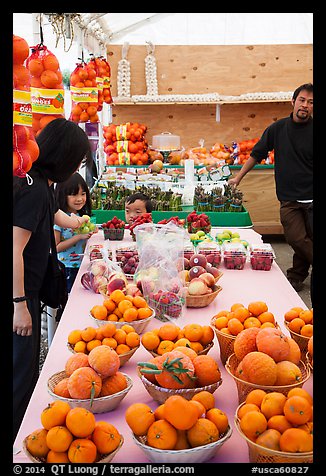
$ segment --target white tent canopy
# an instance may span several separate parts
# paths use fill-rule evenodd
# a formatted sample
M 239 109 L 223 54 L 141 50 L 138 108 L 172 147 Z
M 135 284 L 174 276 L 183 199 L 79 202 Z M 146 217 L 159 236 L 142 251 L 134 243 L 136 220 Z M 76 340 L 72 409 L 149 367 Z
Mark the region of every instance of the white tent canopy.
M 105 54 L 106 48 L 109 44 L 121 44 L 125 43 L 142 45 L 149 41 L 155 45 L 208 45 L 287 44 L 313 44 L 313 13 L 307 13 L 81 13 L 57 14 L 41 13 L 43 14 L 13 13 L 13 33 L 19 36 L 23 36 L 30 45 L 34 45 L 40 41 L 39 30 L 39 23 L 41 19 L 45 45 L 59 56 L 62 67 L 71 69 L 75 64 L 81 50 L 96 54 Z M 54 32 L 60 27 L 63 32 L 61 36 Z

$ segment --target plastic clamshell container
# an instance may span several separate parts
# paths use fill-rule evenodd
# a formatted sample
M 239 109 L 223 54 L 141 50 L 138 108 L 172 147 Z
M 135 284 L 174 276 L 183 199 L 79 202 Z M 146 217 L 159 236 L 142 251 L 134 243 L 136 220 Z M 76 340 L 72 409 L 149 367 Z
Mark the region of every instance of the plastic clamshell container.
M 259 270 L 270 271 L 275 255 L 274 251 L 272 247 L 269 243 L 265 243 L 261 244 L 252 244 L 250 247 L 250 262 L 253 270 Z
M 222 247 L 222 251 L 224 263 L 226 268 L 229 269 L 241 270 L 243 269 L 247 259 L 247 253 L 246 249 L 242 243 L 234 242 L 228 243 L 223 243 Z
M 184 244 L 184 258 L 188 259 L 188 261 L 195 252 L 195 250 L 193 245 L 190 241 L 185 243 Z
M 213 267 L 217 267 L 220 265 L 222 258 L 221 247 L 218 243 L 214 242 L 203 242 L 198 244 L 197 249 L 197 253 L 204 254 L 209 264 L 210 263 Z
M 117 245 L 116 247 L 115 256 L 116 260 L 120 265 L 123 272 L 127 275 L 133 276 L 139 262 L 139 256 L 137 247 L 137 243 L 129 243 L 121 246 Z
M 153 136 L 152 139 L 152 147 L 155 149 L 166 151 L 171 150 L 176 150 L 180 149 L 180 136 L 172 134 L 169 132 L 163 132 L 161 133 Z

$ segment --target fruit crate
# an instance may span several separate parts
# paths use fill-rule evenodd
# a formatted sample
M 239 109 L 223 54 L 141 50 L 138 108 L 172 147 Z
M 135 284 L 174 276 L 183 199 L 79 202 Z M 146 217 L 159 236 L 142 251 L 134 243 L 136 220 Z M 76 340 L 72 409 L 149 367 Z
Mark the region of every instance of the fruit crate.
M 212 226 L 227 227 L 236 227 L 240 228 L 243 227 L 248 228 L 253 226 L 250 216 L 247 210 L 240 212 L 205 212 L 209 218 Z M 194 207 L 184 206 L 182 211 L 153 211 L 152 216 L 153 222 L 156 223 L 162 220 L 177 216 L 181 219 L 185 219 L 190 212 L 194 210 Z M 125 214 L 124 210 L 92 210 L 92 217 L 96 219 L 96 223 L 99 224 L 103 223 L 116 216 L 125 221 Z

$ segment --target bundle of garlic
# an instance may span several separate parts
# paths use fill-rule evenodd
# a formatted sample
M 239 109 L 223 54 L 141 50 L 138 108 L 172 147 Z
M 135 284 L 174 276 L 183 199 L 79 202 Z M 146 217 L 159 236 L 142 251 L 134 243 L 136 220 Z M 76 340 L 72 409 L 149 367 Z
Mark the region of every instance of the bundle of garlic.
M 122 59 L 118 62 L 117 85 L 117 92 L 119 98 L 130 98 L 131 94 L 130 90 L 131 82 L 130 62 L 126 58 L 129 47 L 129 43 L 124 43 L 122 50 Z
M 154 54 L 154 49 L 155 49 L 154 45 L 150 42 L 146 40 L 147 46 L 146 46 L 148 54 L 145 58 L 145 77 L 146 81 L 147 95 L 158 95 L 158 90 L 157 73 L 156 60 Z

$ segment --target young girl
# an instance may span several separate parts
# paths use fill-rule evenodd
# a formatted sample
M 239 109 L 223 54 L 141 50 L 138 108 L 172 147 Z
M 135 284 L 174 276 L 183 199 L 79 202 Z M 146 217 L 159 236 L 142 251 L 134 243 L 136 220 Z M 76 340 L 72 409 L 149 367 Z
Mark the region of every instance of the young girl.
M 70 292 L 78 272 L 82 259 L 87 239 L 92 235 L 92 232 L 81 234 L 75 234 L 71 228 L 63 228 L 56 225 L 54 227 L 58 255 L 58 259 L 64 264 L 66 268 L 68 292 Z M 74 173 L 67 181 L 57 184 L 55 190 L 55 196 L 58 208 L 69 214 L 73 213 L 81 216 L 85 215 L 91 215 L 91 202 L 89 189 L 83 177 L 78 173 Z

